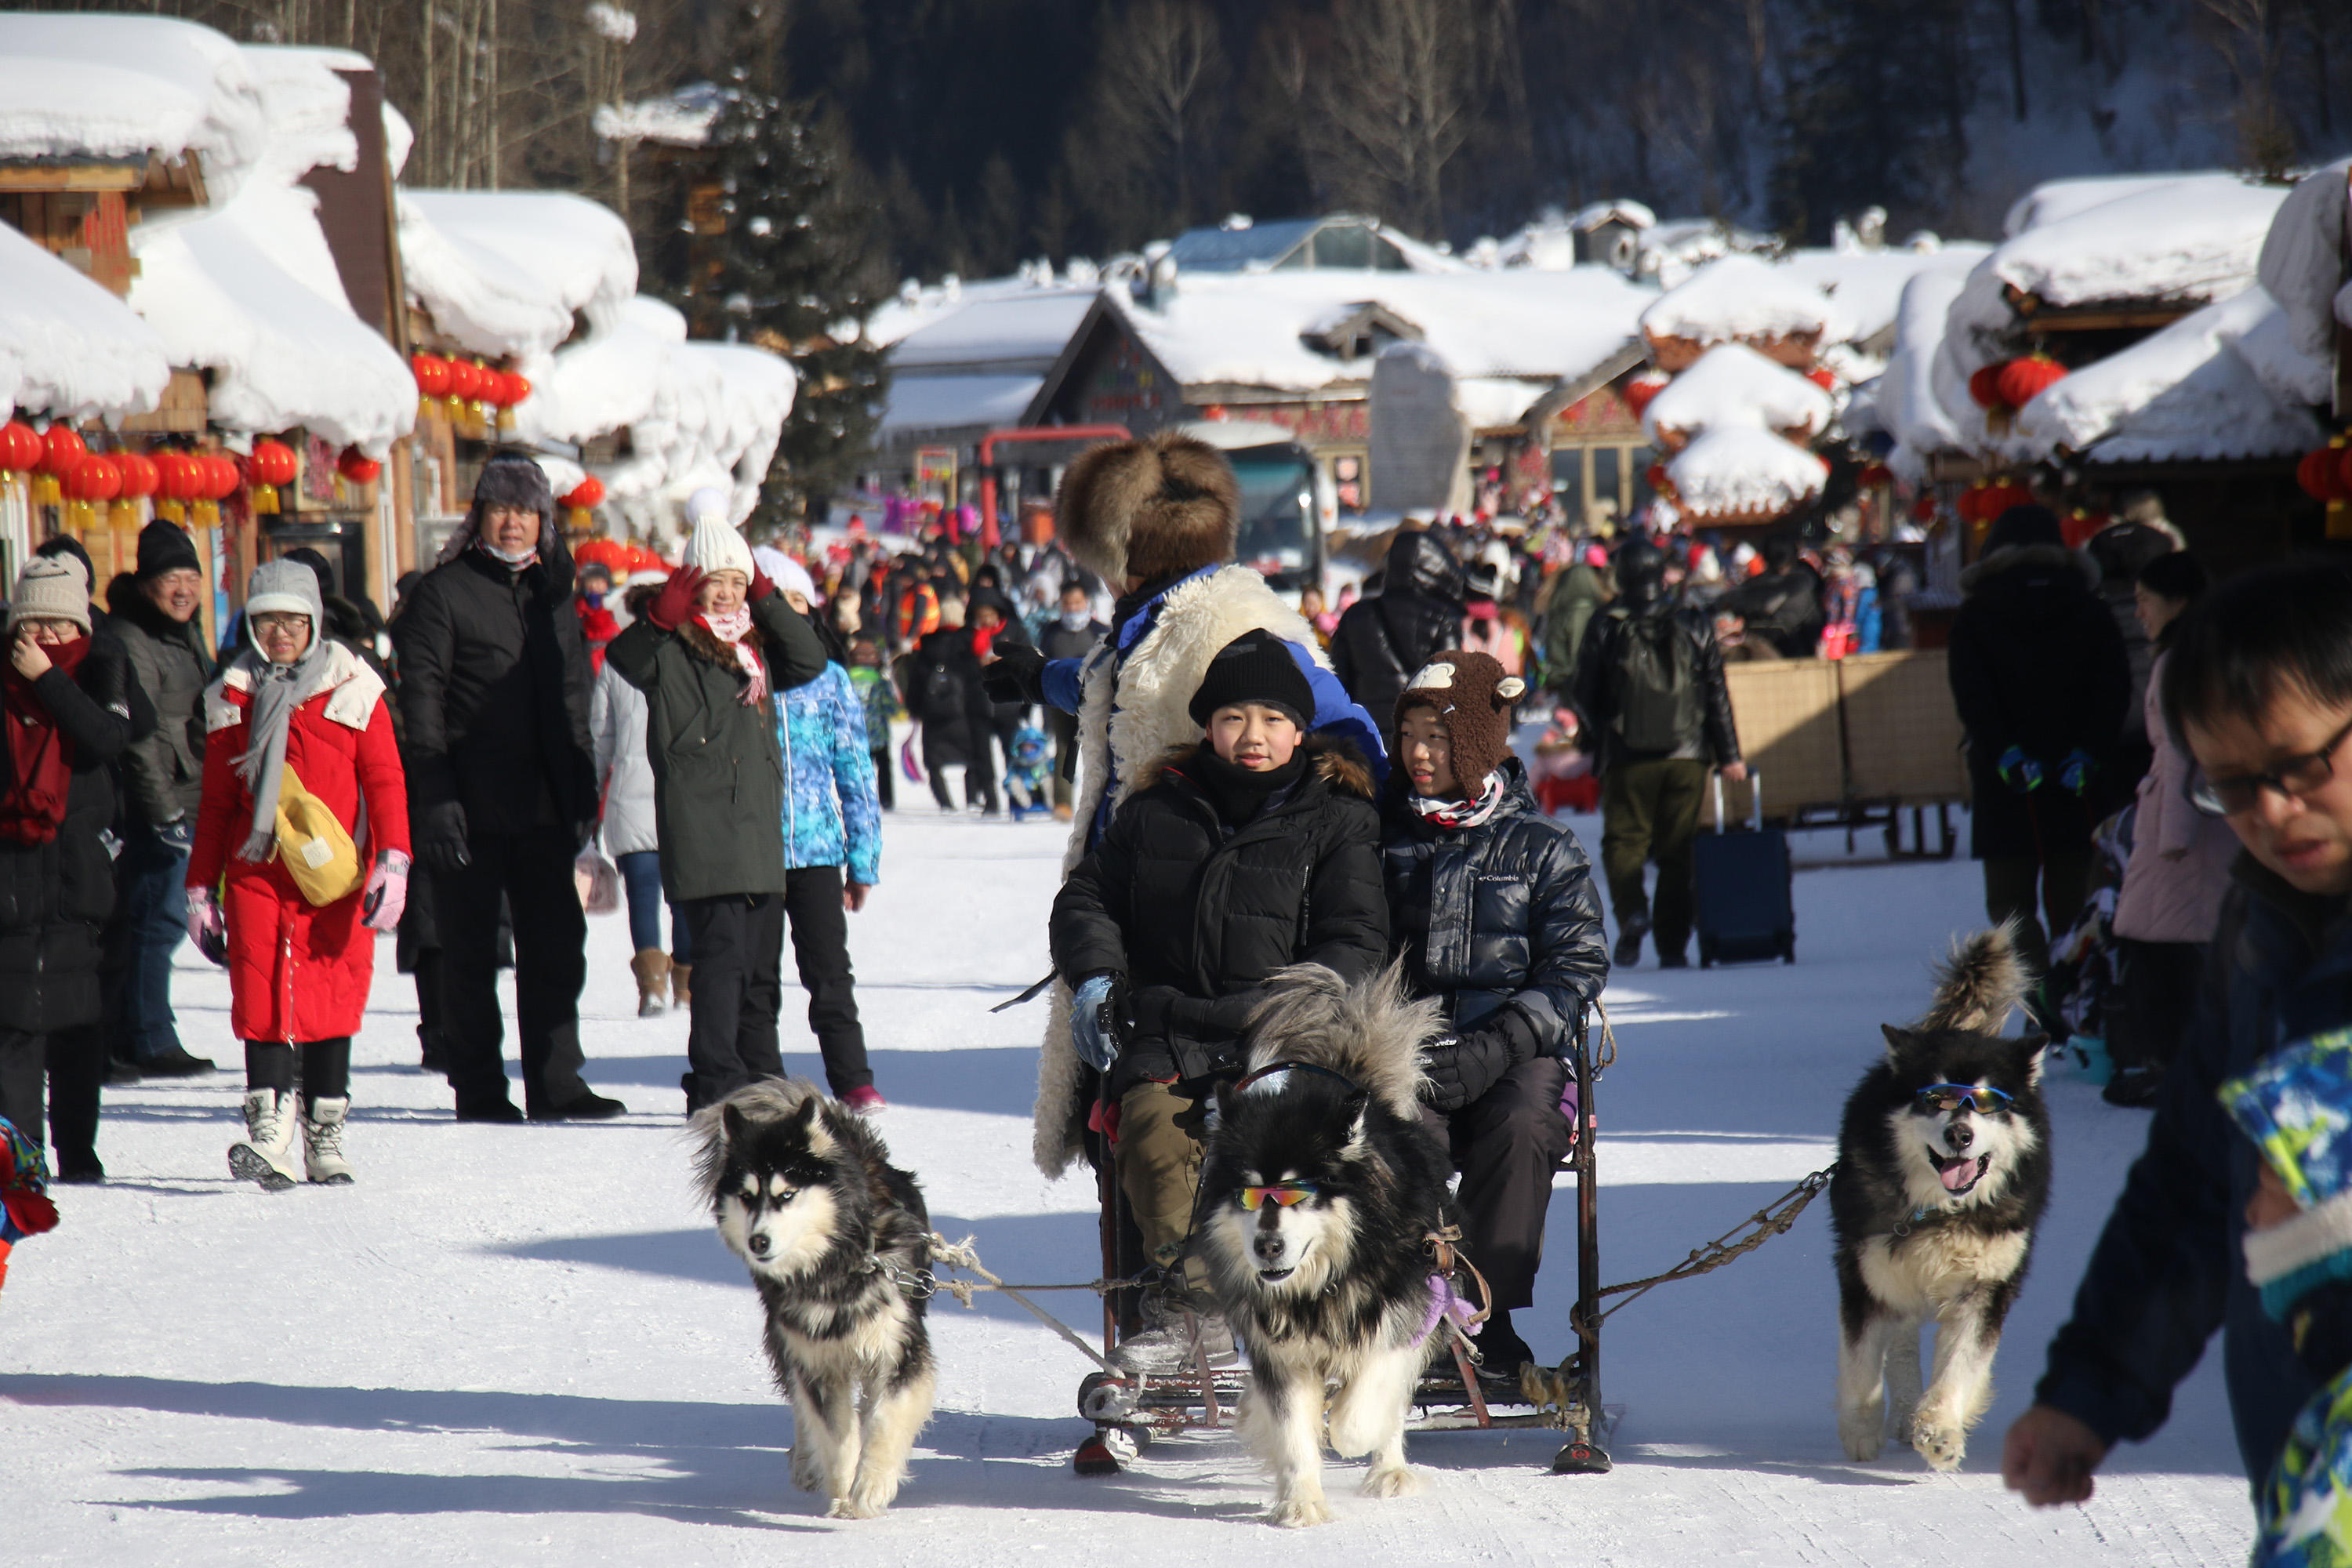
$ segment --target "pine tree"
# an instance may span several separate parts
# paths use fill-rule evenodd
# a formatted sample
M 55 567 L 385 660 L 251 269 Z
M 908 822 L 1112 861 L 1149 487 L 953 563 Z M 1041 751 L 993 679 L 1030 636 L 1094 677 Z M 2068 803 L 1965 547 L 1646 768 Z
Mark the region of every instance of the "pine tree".
M 716 154 L 716 228 L 695 260 L 681 303 L 696 333 L 757 344 L 786 355 L 799 375 L 799 388 L 751 522 L 758 532 L 803 520 L 821 521 L 827 499 L 851 483 L 868 458 L 887 380 L 883 353 L 866 340 L 863 328 L 876 304 L 868 230 L 871 204 L 859 198 L 865 182 L 836 112 L 772 92 L 740 66 L 731 75 L 728 101 L 710 133 Z

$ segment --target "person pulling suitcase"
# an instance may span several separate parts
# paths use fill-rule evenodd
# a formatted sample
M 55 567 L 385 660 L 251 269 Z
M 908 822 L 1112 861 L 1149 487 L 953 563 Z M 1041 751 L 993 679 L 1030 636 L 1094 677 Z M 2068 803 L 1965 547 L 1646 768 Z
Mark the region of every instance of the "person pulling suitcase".
M 1668 553 L 1644 539 L 1623 545 L 1615 560 L 1620 597 L 1590 622 L 1578 657 L 1574 695 L 1584 734 L 1598 738 L 1603 824 L 1602 862 L 1619 931 L 1612 959 L 1618 969 L 1638 963 L 1643 938 L 1654 934 L 1660 968 L 1685 967 L 1693 919 L 1694 846 L 1710 766 L 1734 783 L 1747 778 L 1717 643 L 1706 616 L 1678 605 L 1664 592 Z M 1646 866 L 1653 861 L 1659 868 L 1654 909 L 1644 887 Z

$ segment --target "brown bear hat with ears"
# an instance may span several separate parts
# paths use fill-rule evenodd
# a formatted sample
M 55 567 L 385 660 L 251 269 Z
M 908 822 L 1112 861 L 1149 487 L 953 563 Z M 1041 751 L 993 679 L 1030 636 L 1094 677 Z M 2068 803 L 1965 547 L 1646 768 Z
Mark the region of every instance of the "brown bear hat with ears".
M 1097 447 L 1083 454 L 1066 472 L 1055 503 L 1056 533 L 1079 563 L 1121 591 L 1131 577 L 1145 584 L 1233 560 L 1239 527 L 1239 486 L 1224 456 L 1202 441 L 1169 430 L 1139 439 Z

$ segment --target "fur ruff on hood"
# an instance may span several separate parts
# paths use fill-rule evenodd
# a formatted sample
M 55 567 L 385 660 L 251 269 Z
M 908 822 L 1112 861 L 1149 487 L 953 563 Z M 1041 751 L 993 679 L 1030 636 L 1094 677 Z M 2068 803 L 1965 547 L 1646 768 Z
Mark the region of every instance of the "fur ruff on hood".
M 1159 775 L 1152 763 L 1172 749 L 1199 743 L 1202 729 L 1190 719 L 1189 703 L 1214 656 L 1241 634 L 1260 628 L 1307 648 L 1319 668 L 1330 666 L 1307 624 L 1250 568 L 1232 564 L 1185 582 L 1169 593 L 1155 624 L 1121 661 L 1107 647 L 1087 663 L 1077 724 L 1080 755 L 1075 813 L 1063 864 L 1065 878 L 1085 856 L 1089 830 L 1115 762 L 1119 784 L 1113 807 Z M 1070 989 L 1057 979 L 1050 989 L 1048 1023 L 1041 1051 L 1038 1091 L 1033 1123 L 1033 1159 L 1047 1177 L 1060 1177 L 1082 1151 L 1083 1126 L 1070 1117 L 1083 1069 L 1070 1041 Z
M 1145 438 L 1095 447 L 1079 457 L 1067 469 L 1055 504 L 1056 534 L 1080 563 L 1117 586 L 1132 578 L 1148 583 L 1232 560 L 1237 544 L 1240 499 L 1237 481 L 1225 457 L 1202 441 L 1170 430 Z
M 1352 795 L 1371 803 L 1377 800 L 1377 788 L 1371 769 L 1358 748 L 1351 742 L 1308 733 L 1300 744 L 1310 759 L 1313 773 L 1330 784 L 1335 792 Z M 1154 782 L 1169 773 L 1181 773 L 1183 766 L 1206 748 L 1205 740 L 1175 746 L 1161 754 L 1150 772 Z
M 1960 572 L 1959 582 L 1963 594 L 1972 593 L 1991 578 L 2021 567 L 2053 567 L 2071 565 L 2083 574 L 2086 585 L 2095 591 L 2102 578 L 2096 563 L 2081 552 L 2053 544 L 2032 544 L 2006 547 L 1992 552 Z
M 1435 999 L 1411 1000 L 1399 963 L 1392 963 L 1376 976 L 1350 984 L 1324 964 L 1304 963 L 1280 969 L 1268 978 L 1265 995 L 1250 1015 L 1249 1069 L 1255 1071 L 1279 1063 L 1309 1064 L 1339 1074 L 1370 1093 L 1402 1121 L 1412 1121 L 1419 1116 L 1419 1096 L 1425 1080 L 1420 1051 L 1443 1030 L 1442 1010 Z

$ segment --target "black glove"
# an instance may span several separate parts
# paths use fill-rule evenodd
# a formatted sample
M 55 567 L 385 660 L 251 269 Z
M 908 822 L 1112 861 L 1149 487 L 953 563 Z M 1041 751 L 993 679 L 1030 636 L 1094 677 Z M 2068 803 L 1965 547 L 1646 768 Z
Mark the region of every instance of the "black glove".
M 991 700 L 1001 703 L 1035 703 L 1044 702 L 1043 672 L 1046 662 L 1041 651 L 1028 643 L 1011 643 L 1003 647 L 998 658 L 983 667 L 982 684 Z
M 461 803 L 450 801 L 433 806 L 425 814 L 420 830 L 415 836 L 415 858 L 436 872 L 455 873 L 471 866 L 466 812 Z
M 1423 1064 L 1428 1081 L 1421 1098 L 1436 1110 L 1451 1113 L 1481 1098 L 1512 1068 L 1537 1056 L 1538 1040 L 1524 1015 L 1515 1007 L 1506 1007 L 1492 1016 L 1484 1026 L 1461 1036 L 1444 1035 L 1423 1048 Z

